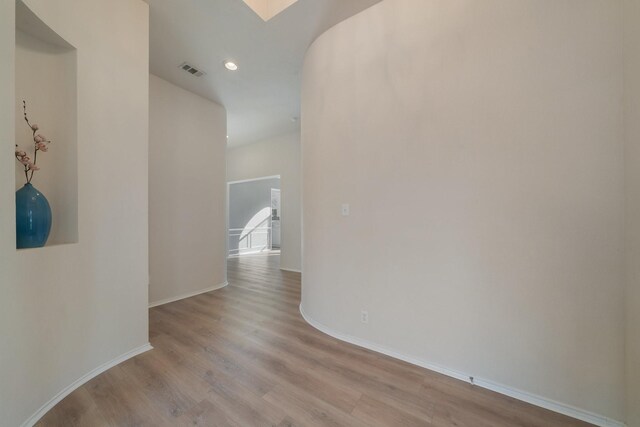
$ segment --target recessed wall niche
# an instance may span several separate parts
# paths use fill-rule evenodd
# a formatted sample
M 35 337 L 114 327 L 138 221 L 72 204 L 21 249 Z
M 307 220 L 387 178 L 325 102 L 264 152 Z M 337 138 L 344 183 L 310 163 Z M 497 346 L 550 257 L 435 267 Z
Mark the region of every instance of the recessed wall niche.
M 297 2 L 299 0 L 243 0 L 256 14 L 262 18 L 265 22 L 270 20 Z
M 17 0 L 16 7 L 15 86 L 15 126 L 16 144 L 32 158 L 34 150 L 32 132 L 24 120 L 22 102 L 26 101 L 28 115 L 31 122 L 39 126 L 39 132 L 52 141 L 46 153 L 38 153 L 37 164 L 41 169 L 35 173 L 31 184 L 43 193 L 48 200 L 52 211 L 52 227 L 46 246 L 74 243 L 78 242 L 78 177 L 77 154 L 77 60 L 76 49 L 34 14 L 22 1 Z M 25 183 L 24 167 L 16 161 L 15 185 L 18 191 Z

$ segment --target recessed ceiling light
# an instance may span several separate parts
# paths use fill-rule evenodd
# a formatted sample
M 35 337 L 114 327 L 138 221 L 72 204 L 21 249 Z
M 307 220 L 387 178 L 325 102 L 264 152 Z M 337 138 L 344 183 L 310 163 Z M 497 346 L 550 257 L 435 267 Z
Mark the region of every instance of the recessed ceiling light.
M 236 71 L 238 70 L 238 66 L 235 62 L 231 61 L 225 61 L 224 65 L 227 70 L 232 71 Z

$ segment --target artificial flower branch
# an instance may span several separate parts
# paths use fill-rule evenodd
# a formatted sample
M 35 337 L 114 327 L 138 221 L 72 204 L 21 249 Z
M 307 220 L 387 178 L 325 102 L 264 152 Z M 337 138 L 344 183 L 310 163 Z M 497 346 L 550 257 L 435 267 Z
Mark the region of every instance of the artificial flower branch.
M 17 144 L 16 145 L 15 154 L 16 160 L 24 166 L 24 171 L 27 184 L 29 184 L 33 178 L 34 172 L 40 169 L 36 164 L 37 162 L 37 155 L 38 151 L 47 152 L 48 150 L 48 145 L 52 142 L 42 135 L 36 133 L 39 128 L 37 124 L 31 124 L 28 118 L 26 110 L 26 102 L 23 100 L 24 119 L 28 125 L 32 132 L 33 139 L 35 148 L 33 162 L 25 151 L 20 150 Z

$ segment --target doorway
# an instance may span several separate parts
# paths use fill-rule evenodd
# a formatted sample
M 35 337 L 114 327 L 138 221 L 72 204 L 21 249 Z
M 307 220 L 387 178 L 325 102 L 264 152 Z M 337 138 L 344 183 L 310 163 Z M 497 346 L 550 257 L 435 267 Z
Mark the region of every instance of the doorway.
M 281 239 L 281 199 L 280 176 L 272 176 L 248 180 L 228 182 L 228 257 L 262 254 L 272 254 L 280 251 Z

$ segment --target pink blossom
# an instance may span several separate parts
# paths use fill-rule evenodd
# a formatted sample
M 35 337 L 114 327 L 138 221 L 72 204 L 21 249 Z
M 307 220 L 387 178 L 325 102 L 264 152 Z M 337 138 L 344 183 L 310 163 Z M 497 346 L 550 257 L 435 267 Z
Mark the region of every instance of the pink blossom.
M 26 104 L 23 100 L 24 119 L 33 132 L 33 140 L 35 144 L 35 154 L 39 151 L 48 152 L 48 145 L 51 141 L 47 140 L 45 136 L 39 133 L 35 133 L 39 130 L 39 126 L 35 123 L 31 124 L 27 116 Z M 31 171 L 32 173 L 30 178 L 27 174 L 27 182 L 30 182 L 34 171 L 41 170 L 27 154 L 25 151 L 20 150 L 17 144 L 15 151 L 18 162 L 25 166 L 25 171 Z

